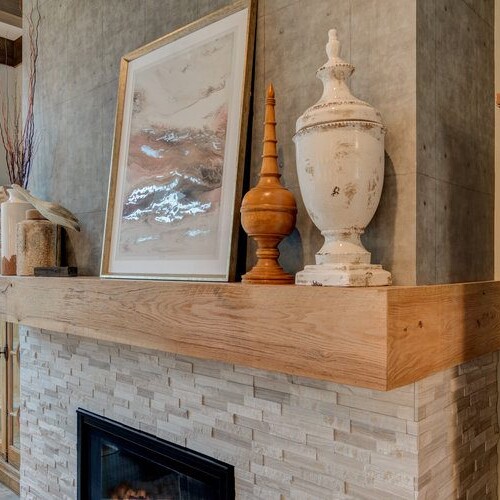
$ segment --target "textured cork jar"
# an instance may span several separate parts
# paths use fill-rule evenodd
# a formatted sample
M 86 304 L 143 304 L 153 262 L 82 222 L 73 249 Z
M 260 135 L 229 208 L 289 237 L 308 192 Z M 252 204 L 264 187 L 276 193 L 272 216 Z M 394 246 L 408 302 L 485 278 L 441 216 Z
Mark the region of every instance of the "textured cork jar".
M 26 220 L 17 224 L 17 275 L 24 276 L 29 276 L 34 275 L 34 267 L 50 267 L 59 265 L 60 257 L 60 230 L 59 226 L 45 219 L 37 210 L 32 209 L 26 211 Z

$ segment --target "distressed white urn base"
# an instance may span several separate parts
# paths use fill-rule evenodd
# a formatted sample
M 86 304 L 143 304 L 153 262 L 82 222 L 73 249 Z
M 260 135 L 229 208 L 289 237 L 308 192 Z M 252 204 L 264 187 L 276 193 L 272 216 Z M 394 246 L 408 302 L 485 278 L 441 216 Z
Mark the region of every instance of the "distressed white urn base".
M 369 264 L 318 264 L 306 266 L 303 271 L 296 274 L 296 285 L 329 286 L 361 287 L 372 286 L 386 286 L 392 283 L 391 273 L 383 269 L 381 265 Z

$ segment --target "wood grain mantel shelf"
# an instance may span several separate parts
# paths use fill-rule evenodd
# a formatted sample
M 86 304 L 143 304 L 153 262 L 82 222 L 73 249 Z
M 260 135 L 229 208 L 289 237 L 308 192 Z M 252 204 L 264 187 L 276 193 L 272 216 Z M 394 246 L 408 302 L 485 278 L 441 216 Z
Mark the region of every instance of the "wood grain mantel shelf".
M 98 278 L 38 278 L 0 277 L 0 318 L 38 328 L 198 357 L 382 390 L 387 390 L 416 381 L 433 373 L 500 349 L 500 281 L 431 286 L 371 288 L 339 288 L 229 284 L 102 280 Z

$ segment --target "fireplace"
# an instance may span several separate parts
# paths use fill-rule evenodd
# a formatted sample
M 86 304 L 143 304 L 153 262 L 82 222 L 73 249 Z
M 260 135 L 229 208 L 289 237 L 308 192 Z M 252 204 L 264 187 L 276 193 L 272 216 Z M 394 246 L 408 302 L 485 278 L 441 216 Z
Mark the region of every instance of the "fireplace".
M 230 465 L 103 417 L 94 414 L 78 408 L 78 499 L 89 500 L 108 498 L 135 498 L 173 500 L 227 500 L 235 498 L 234 479 L 234 468 Z

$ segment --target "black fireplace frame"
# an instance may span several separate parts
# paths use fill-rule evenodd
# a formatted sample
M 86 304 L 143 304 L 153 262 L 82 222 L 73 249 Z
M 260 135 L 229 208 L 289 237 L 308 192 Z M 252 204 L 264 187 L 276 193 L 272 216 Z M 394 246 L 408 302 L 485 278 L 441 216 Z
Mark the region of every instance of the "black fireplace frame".
M 92 476 L 92 463 L 96 464 L 100 460 L 99 456 L 93 457 L 89 446 L 82 446 L 82 443 L 89 443 L 90 432 L 96 434 L 121 446 L 134 453 L 142 454 L 148 460 L 204 482 L 209 485 L 216 498 L 222 500 L 235 500 L 234 467 L 223 462 L 156 437 L 120 423 L 95 414 L 84 409 L 78 408 L 78 445 L 77 480 L 78 500 L 89 500 L 100 499 L 101 486 L 100 477 L 95 481 L 84 483 L 83 478 Z

